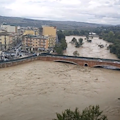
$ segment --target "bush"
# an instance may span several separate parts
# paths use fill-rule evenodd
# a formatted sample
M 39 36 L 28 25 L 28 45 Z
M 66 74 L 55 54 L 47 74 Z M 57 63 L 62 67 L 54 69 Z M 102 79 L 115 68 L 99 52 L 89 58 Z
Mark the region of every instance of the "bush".
M 79 56 L 79 55 L 78 51 L 74 51 L 73 54 L 75 56 Z
M 101 112 L 99 106 L 89 106 L 89 107 L 83 110 L 81 114 L 78 109 L 77 107 L 75 110 L 76 111 L 72 111 L 69 109 L 65 110 L 62 114 L 57 113 L 57 119 L 53 119 L 56 120 L 108 120 L 106 116 L 101 114 L 104 112 L 102 110 Z

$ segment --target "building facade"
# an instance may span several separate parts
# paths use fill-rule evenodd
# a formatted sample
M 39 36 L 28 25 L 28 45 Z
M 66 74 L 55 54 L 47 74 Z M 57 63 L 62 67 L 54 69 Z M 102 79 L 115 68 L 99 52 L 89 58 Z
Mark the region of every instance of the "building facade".
M 40 28 L 40 32 L 43 36 L 47 36 L 49 40 L 48 45 L 49 50 L 50 49 L 54 48 L 57 40 L 57 33 L 56 35 L 57 30 L 56 27 L 50 26 L 42 26 L 41 30 Z
M 0 50 L 5 51 L 9 49 L 10 49 L 17 44 L 19 37 L 17 34 L 14 34 L 6 32 L 1 32 L 0 35 Z
M 32 51 L 37 51 L 44 50 L 44 51 L 48 50 L 48 37 L 42 36 L 28 35 L 24 35 L 26 36 L 23 36 L 22 44 L 22 48 L 23 50 Z
M 39 35 L 39 32 L 36 30 L 24 30 L 23 35 Z
M 45 36 L 51 36 L 56 37 L 56 33 L 57 31 L 56 27 L 50 26 L 42 26 L 42 34 Z
M 17 33 L 17 26 L 5 24 L 3 24 L 2 23 L 1 28 L 7 32 L 13 33 Z

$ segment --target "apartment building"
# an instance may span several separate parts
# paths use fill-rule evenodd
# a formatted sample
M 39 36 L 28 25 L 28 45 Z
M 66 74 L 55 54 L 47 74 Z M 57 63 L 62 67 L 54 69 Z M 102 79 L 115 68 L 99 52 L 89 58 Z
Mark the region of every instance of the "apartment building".
M 56 43 L 57 37 L 57 33 L 56 35 L 57 30 L 56 27 L 50 26 L 42 26 L 42 29 L 41 27 L 40 32 L 43 36 L 47 36 L 49 41 L 48 40 L 49 49 L 54 48 Z
M 24 30 L 23 35 L 39 35 L 39 32 L 35 30 Z
M 1 25 L 1 28 L 7 32 L 13 33 L 17 33 L 17 26 L 11 25 L 9 25 L 4 23 L 4 24 Z
M 56 27 L 50 26 L 42 26 L 42 34 L 45 36 L 51 36 L 56 37 L 56 33 L 57 31 Z
M 35 51 L 46 50 L 44 51 L 48 50 L 48 37 L 42 36 L 38 35 L 40 36 L 30 35 L 26 35 L 24 37 L 23 35 L 22 45 L 22 49 L 24 50 L 31 51 Z
M 49 49 L 51 49 L 55 47 L 56 41 L 56 37 L 52 36 L 48 36 L 48 43 Z
M 15 34 L 10 33 L 6 32 L 1 32 L 0 35 L 0 50 L 7 50 L 13 47 L 16 42 L 17 42 L 18 36 Z

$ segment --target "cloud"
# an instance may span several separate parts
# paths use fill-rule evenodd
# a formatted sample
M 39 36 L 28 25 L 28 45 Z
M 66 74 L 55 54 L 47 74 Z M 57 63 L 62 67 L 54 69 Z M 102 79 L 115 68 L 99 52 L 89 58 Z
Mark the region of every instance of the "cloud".
M 106 24 L 120 24 L 120 20 L 119 22 L 120 16 L 120 0 L 79 0 L 38 0 L 0 0 L 0 14 L 2 15 L 13 16 L 29 18 L 42 19 L 50 20 L 67 21 L 71 21 L 88 22 Z

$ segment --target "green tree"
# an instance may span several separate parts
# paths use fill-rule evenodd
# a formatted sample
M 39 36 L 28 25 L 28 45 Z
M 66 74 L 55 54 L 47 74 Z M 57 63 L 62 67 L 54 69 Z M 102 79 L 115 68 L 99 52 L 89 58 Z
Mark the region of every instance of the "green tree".
M 61 46 L 63 50 L 66 50 L 67 46 L 66 40 L 64 39 L 62 39 L 60 43 L 61 43 Z
M 89 35 L 86 35 L 86 40 L 90 39 L 89 38 Z
M 59 44 L 58 44 L 54 47 L 54 51 L 55 50 L 57 54 L 62 55 L 63 55 L 63 50 L 66 50 L 67 46 L 67 43 L 66 42 L 64 33 L 62 31 L 58 31 L 57 33 L 59 41 Z
M 54 49 L 57 54 L 59 55 L 63 55 L 63 50 L 61 45 L 56 45 Z
M 81 37 L 79 40 L 79 44 L 82 45 L 83 43 L 83 39 Z
M 63 39 L 65 39 L 65 36 L 63 32 L 62 31 L 58 31 L 57 33 L 59 42 Z
M 75 44 L 76 49 L 77 48 L 81 47 L 80 46 L 80 45 L 77 41 Z
M 80 113 L 77 107 L 75 110 L 76 111 L 73 111 L 69 109 L 65 110 L 62 114 L 57 113 L 56 116 L 57 114 L 57 119 L 53 119 L 56 120 L 108 120 L 106 116 L 104 114 L 103 116 L 103 111 L 100 111 L 100 110 L 99 106 L 89 106 L 89 107 L 85 109 Z
M 74 36 L 73 39 L 71 41 L 72 43 L 76 43 L 77 41 L 77 40 Z

